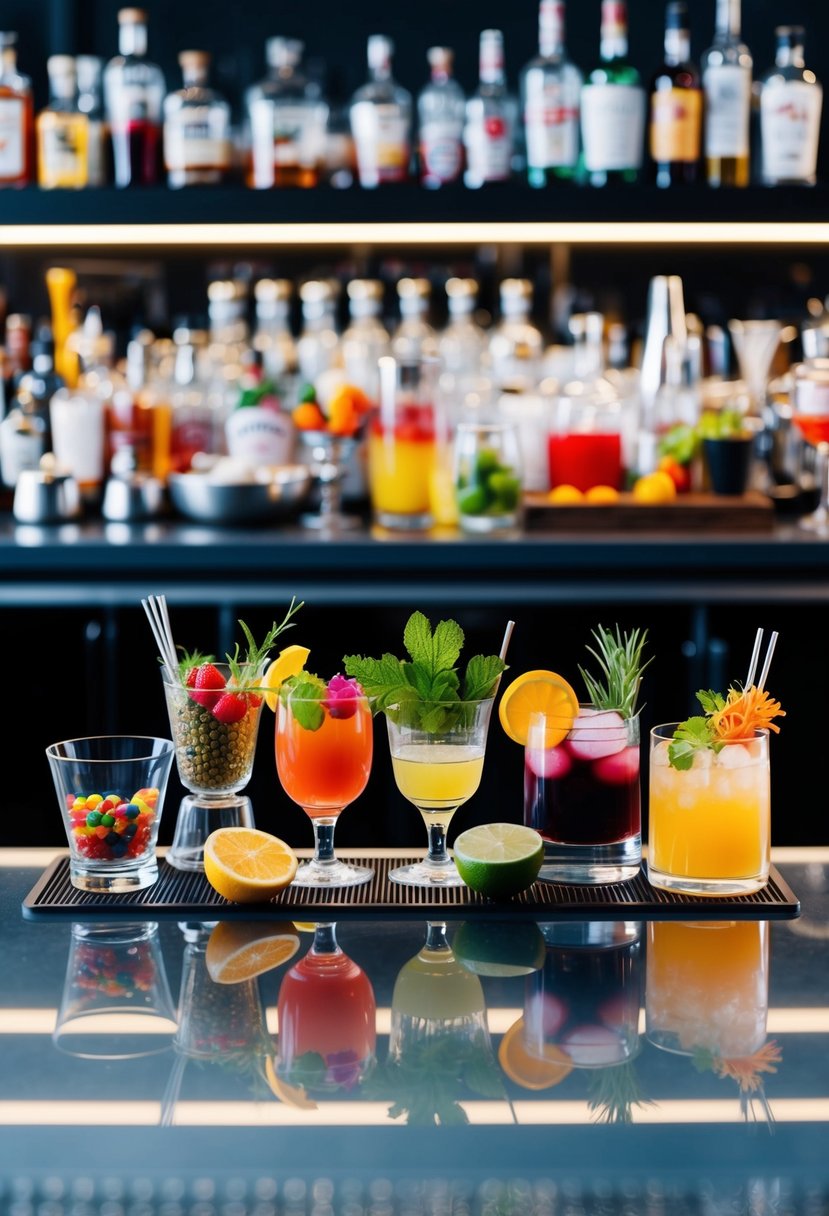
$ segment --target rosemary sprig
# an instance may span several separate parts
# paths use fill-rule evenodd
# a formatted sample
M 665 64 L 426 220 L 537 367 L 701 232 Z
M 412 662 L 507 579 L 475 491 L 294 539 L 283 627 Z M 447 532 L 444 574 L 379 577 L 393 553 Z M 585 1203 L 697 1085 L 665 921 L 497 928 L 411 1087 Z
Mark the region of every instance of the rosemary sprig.
M 615 632 L 600 625 L 593 633 L 598 649 L 588 646 L 587 651 L 596 659 L 601 672 L 601 676 L 593 676 L 579 665 L 579 670 L 585 685 L 590 702 L 595 709 L 616 711 L 626 717 L 633 717 L 638 712 L 636 707 L 644 671 L 652 660 L 653 655 L 643 662 L 643 654 L 647 639 L 647 630 L 636 629 L 622 633 L 617 624 Z

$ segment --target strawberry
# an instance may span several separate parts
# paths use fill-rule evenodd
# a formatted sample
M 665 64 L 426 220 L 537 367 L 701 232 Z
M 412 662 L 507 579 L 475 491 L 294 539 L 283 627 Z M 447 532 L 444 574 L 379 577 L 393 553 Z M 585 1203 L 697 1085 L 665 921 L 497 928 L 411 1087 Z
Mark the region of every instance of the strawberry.
M 245 717 L 248 708 L 247 695 L 236 693 L 225 693 L 220 695 L 211 708 L 212 715 L 221 723 L 229 725 L 239 722 Z
M 186 672 L 185 683 L 186 687 L 193 689 L 195 687 L 198 670 L 198 667 L 192 667 Z
M 226 686 L 224 678 L 212 663 L 204 663 L 197 670 L 194 685 L 194 690 L 190 695 L 194 701 L 206 708 L 213 709 L 220 698 Z

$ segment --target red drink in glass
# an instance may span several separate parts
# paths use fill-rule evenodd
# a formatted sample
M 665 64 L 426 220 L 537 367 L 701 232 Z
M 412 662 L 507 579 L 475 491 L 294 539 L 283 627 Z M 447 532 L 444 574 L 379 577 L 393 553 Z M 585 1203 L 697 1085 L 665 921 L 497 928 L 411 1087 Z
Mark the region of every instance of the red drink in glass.
M 548 452 L 551 488 L 564 484 L 572 485 L 584 492 L 597 485 L 606 485 L 621 489 L 622 471 L 621 438 L 618 433 L 610 432 L 579 433 L 552 433 L 548 439 Z

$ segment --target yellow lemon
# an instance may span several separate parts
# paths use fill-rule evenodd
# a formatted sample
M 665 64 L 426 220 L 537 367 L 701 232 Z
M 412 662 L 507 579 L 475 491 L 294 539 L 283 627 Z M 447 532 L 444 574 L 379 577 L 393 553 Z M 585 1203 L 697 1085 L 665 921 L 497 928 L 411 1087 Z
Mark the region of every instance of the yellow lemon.
M 564 504 L 581 502 L 585 499 L 582 491 L 575 486 L 570 484 L 561 484 L 550 490 L 547 496 L 548 502 L 556 504 Z
M 585 494 L 585 501 L 598 504 L 610 504 L 618 502 L 620 497 L 619 491 L 610 485 L 596 485 L 587 490 Z
M 264 698 L 271 711 L 276 712 L 279 688 L 285 679 L 298 674 L 302 671 L 310 654 L 309 649 L 298 645 L 291 645 L 280 652 L 267 668 L 260 684 L 264 690 Z
M 677 495 L 676 484 L 667 472 L 659 470 L 637 479 L 632 488 L 632 496 L 636 502 L 651 504 L 664 504 L 675 500 Z
M 218 828 L 208 836 L 204 848 L 204 870 L 207 880 L 219 894 L 230 901 L 242 903 L 266 901 L 293 881 L 299 862 L 292 849 L 279 838 L 254 828 L 238 827 Z

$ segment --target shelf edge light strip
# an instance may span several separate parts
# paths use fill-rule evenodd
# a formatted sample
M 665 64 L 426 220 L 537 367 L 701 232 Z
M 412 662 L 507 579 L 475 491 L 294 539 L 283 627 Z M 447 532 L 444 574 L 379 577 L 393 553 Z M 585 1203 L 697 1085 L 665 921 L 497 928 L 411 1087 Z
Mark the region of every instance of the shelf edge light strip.
M 63 248 L 90 246 L 136 248 L 217 246 L 221 247 L 361 244 L 418 245 L 494 244 L 673 245 L 756 245 L 760 244 L 805 245 L 829 244 L 829 223 L 741 222 L 587 222 L 583 221 L 501 222 L 462 221 L 441 223 L 203 223 L 115 224 L 97 225 L 60 224 L 54 225 L 0 224 L 0 247 Z

